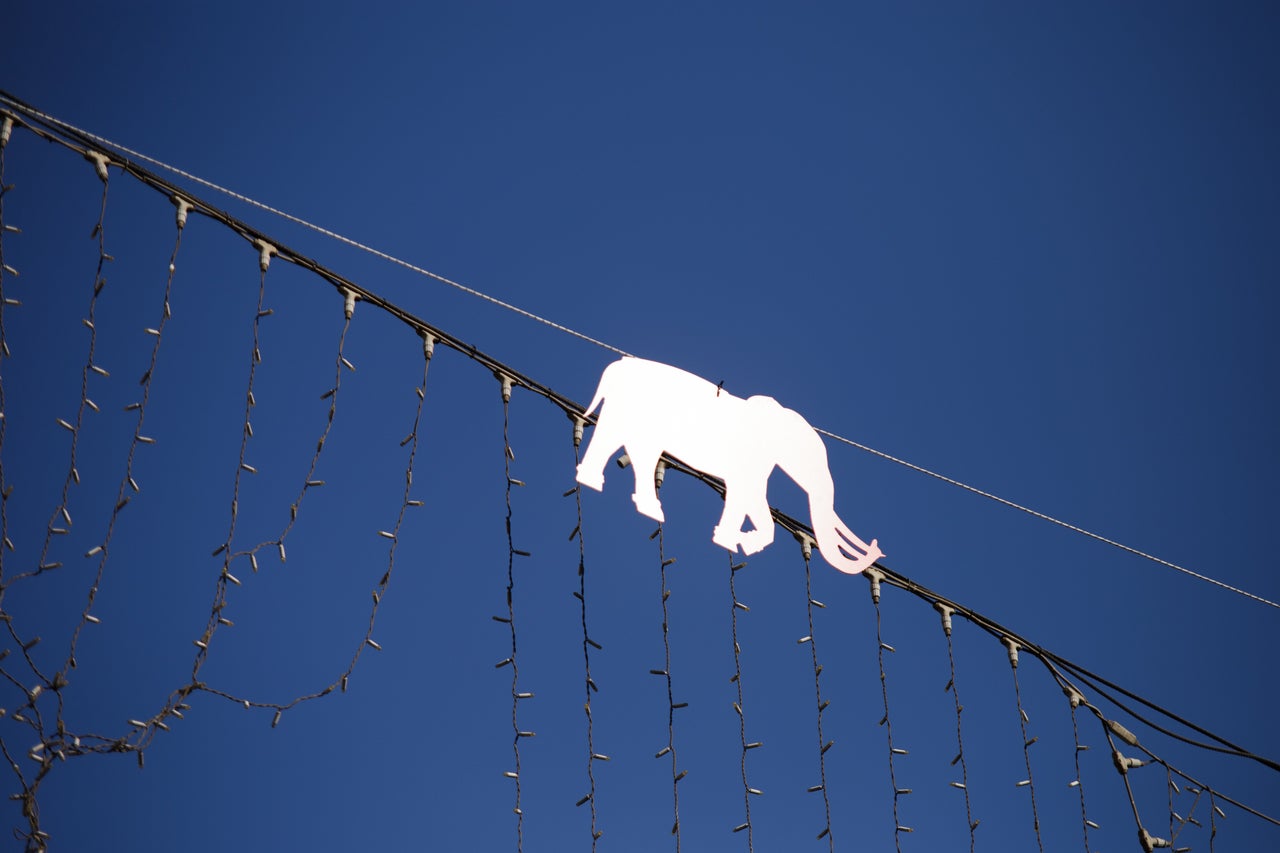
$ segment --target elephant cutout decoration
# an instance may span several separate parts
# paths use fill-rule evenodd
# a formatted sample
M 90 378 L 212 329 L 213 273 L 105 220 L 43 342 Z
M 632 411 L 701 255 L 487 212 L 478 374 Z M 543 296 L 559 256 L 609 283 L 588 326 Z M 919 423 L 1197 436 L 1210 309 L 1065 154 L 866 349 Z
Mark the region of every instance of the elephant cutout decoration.
M 828 563 L 844 573 L 857 574 L 883 556 L 874 538 L 869 545 L 852 533 L 834 512 L 834 488 L 823 440 L 802 416 L 768 396 L 736 397 L 698 376 L 665 364 L 628 356 L 606 366 L 587 414 L 600 410 L 597 424 L 576 475 L 577 483 L 602 492 L 605 466 L 618 449 L 626 449 L 636 478 L 633 500 L 639 513 L 660 522 L 665 519 L 653 475 L 664 452 L 698 470 L 722 479 L 725 485 L 724 511 L 711 539 L 733 553 L 755 554 L 774 541 L 774 524 L 767 498 L 767 481 L 775 466 L 781 469 L 808 493 L 811 520 L 820 552 Z M 754 529 L 741 530 L 748 519 Z

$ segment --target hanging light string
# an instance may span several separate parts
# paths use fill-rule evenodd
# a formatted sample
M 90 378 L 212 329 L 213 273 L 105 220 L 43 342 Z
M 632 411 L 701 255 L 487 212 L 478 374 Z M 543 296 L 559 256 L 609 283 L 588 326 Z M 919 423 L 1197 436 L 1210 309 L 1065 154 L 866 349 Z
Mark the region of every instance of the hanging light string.
M 900 746 L 894 746 L 893 731 L 884 658 L 885 651 L 896 652 L 895 648 L 882 640 L 881 585 L 886 576 L 877 568 L 870 568 L 863 573 L 869 582 L 869 589 L 875 612 L 876 622 L 877 660 L 884 712 L 879 724 L 885 728 L 888 751 L 888 773 L 892 795 L 892 816 L 894 823 L 895 851 L 901 853 L 901 838 L 903 833 L 913 833 L 915 828 L 901 824 L 899 805 L 901 797 L 911 793 L 913 789 L 898 786 L 895 759 L 909 755 L 908 749 Z
M 672 782 L 673 821 L 670 833 L 674 839 L 676 853 L 681 853 L 682 837 L 680 827 L 679 802 L 679 782 L 685 773 L 679 769 L 674 733 L 674 720 L 677 707 L 687 707 L 687 702 L 675 703 L 671 671 L 671 648 L 669 632 L 670 618 L 668 603 L 671 593 L 667 578 L 667 569 L 676 562 L 676 557 L 666 557 L 663 523 L 659 523 L 658 527 L 649 537 L 652 542 L 656 537 L 658 549 L 664 655 L 663 669 L 651 669 L 649 673 L 664 677 L 667 703 L 667 740 L 665 745 L 655 753 L 655 758 L 660 759 L 669 754 Z
M 598 842 L 603 833 L 597 826 L 598 819 L 595 762 L 608 760 L 608 756 L 596 751 L 594 737 L 594 720 L 592 712 L 592 694 L 599 690 L 591 672 L 591 649 L 602 651 L 602 645 L 592 639 L 588 629 L 586 587 L 586 555 L 581 493 L 581 487 L 576 485 L 563 495 L 574 497 L 575 505 L 576 525 L 569 537 L 570 542 L 577 538 L 579 559 L 577 567 L 578 589 L 572 593 L 579 601 L 583 642 L 584 674 L 584 710 L 586 718 L 587 773 L 589 788 L 588 793 L 578 800 L 576 805 L 589 804 L 592 853 L 598 849 Z M 581 462 L 580 448 L 584 423 L 581 419 L 574 419 L 573 441 L 575 470 Z
M 954 648 L 952 636 L 953 627 L 952 618 L 954 610 L 945 604 L 935 603 L 934 607 L 941 617 L 941 624 L 946 640 L 949 668 L 949 678 L 943 691 L 952 694 L 956 720 L 957 755 L 951 760 L 951 767 L 959 764 L 961 771 L 961 781 L 950 781 L 951 787 L 960 789 L 964 793 L 966 821 L 970 842 L 970 853 L 974 853 L 976 842 L 975 831 L 981 820 L 974 819 L 970 793 L 968 767 L 963 744 L 962 715 L 963 708 L 958 693 Z M 1077 753 L 1077 778 L 1079 774 Z
M 0 102 L 47 127 L 52 126 L 85 142 L 91 142 L 144 162 L 212 190 L 416 273 L 432 279 L 512 312 L 619 355 L 630 356 L 625 350 L 465 285 L 436 273 L 213 182 L 143 153 L 71 124 L 41 111 L 0 89 Z M 815 430 L 837 441 L 1053 524 L 1268 606 L 1280 609 L 1280 603 L 1271 600 L 1043 513 L 821 428 Z M 137 168 L 125 162 L 126 170 L 142 176 Z
M 826 769 L 826 754 L 835 741 L 826 742 L 823 727 L 823 715 L 831 701 L 823 699 L 820 678 L 823 668 L 818 659 L 816 633 L 814 627 L 814 608 L 825 608 L 825 604 L 813 598 L 811 578 L 811 561 L 814 542 L 803 537 L 800 541 L 804 561 L 807 625 L 808 633 L 796 642 L 801 645 L 808 644 L 814 673 L 816 738 L 819 749 L 818 754 L 819 780 L 817 785 L 809 786 L 807 791 L 811 793 L 820 792 L 822 796 L 824 815 L 824 827 L 816 836 L 816 840 L 826 839 L 829 853 L 835 853 L 834 834 L 831 827 L 831 808 Z
M 1030 804 L 1038 850 L 1043 853 L 1044 849 L 1037 803 L 1035 783 L 1030 752 L 1030 747 L 1038 741 L 1038 737 L 1028 738 L 1027 727 L 1029 723 L 1029 717 L 1024 708 L 1018 674 L 1019 646 L 1015 641 L 1005 638 L 1004 643 L 1006 647 L 1012 673 L 1016 706 L 1018 713 L 1026 773 L 1026 778 L 1017 783 L 1017 787 L 1027 787 L 1030 795 Z
M 353 292 L 359 300 L 384 311 L 421 335 L 430 335 L 435 342 L 457 352 L 489 370 L 510 376 L 512 384 L 540 395 L 567 414 L 595 424 L 595 417 L 585 413 L 581 404 L 513 368 L 451 334 L 432 325 L 377 294 L 323 266 L 226 213 L 131 162 L 111 160 L 111 164 L 171 198 L 188 203 L 190 211 L 220 222 L 248 241 L 269 241 L 276 249 L 275 259 L 312 271 L 341 293 Z M 994 637 L 1012 639 L 1053 671 L 1062 683 L 1066 683 L 1066 672 L 1145 725 L 1195 747 L 1250 759 L 1280 773 L 1280 763 L 1256 754 L 1221 737 L 1057 655 L 1003 625 L 932 590 L 877 562 L 875 567 L 883 573 L 885 583 L 902 589 L 931 604 L 942 604 Z M 18 118 L 14 124 L 84 156 L 88 149 L 44 126 L 37 112 L 31 122 Z M 1216 743 L 1196 741 L 1151 721 L 1109 690 L 1203 736 Z M 662 458 L 667 470 L 677 470 L 724 495 L 724 482 L 696 470 L 671 456 Z M 771 509 L 774 522 L 792 534 L 814 535 L 810 526 L 776 509 Z M 1280 822 L 1214 790 L 1216 799 L 1233 804 L 1279 826 Z M 0 101 L 7 102 L 30 117 L 31 110 L 0 92 Z M 1208 792 L 1209 786 L 1195 783 Z M 1274 602 L 1258 599 L 1279 608 Z

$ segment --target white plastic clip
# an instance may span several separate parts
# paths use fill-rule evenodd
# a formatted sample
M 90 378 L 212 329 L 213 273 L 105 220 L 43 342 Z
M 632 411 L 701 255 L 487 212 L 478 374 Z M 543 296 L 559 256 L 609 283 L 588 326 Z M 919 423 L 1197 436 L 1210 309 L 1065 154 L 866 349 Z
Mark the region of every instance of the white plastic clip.
M 111 162 L 105 154 L 97 151 L 89 151 L 84 154 L 86 159 L 94 164 L 95 170 L 98 176 L 104 183 L 108 181 L 108 167 Z
M 867 577 L 870 583 L 871 595 L 875 604 L 880 603 L 881 583 L 885 576 L 883 572 L 873 566 L 863 570 L 863 574 Z
M 656 465 L 654 475 L 655 489 L 660 489 L 664 481 L 667 468 L 666 464 L 663 460 L 659 459 Z
M 262 272 L 266 272 L 269 266 L 272 256 L 278 253 L 276 247 L 262 239 L 254 239 L 253 244 L 260 252 L 260 268 Z
M 4 148 L 10 140 L 13 123 L 13 117 L 8 114 L 4 114 L 2 123 L 0 121 L 0 148 Z
M 954 612 L 954 608 L 941 602 L 935 602 L 934 606 L 941 616 L 942 625 L 945 635 L 950 637 L 952 633 L 952 616 Z
M 573 440 L 575 448 L 580 446 L 584 431 L 586 421 L 580 416 L 576 414 L 569 414 L 569 417 L 573 423 Z
M 1157 848 L 1169 848 L 1173 846 L 1169 840 L 1151 835 L 1145 828 L 1140 827 L 1138 832 L 1140 843 L 1145 853 L 1150 853 Z
M 500 371 L 495 371 L 495 377 L 499 379 L 501 383 L 502 397 L 505 404 L 511 400 L 512 385 L 512 378 Z
M 1020 647 L 1018 643 L 1011 638 L 1007 637 L 1002 637 L 1001 642 L 1007 647 L 1009 659 L 1012 668 L 1016 669 L 1018 665 L 1018 652 Z
M 425 359 L 429 361 L 433 356 L 437 338 L 432 334 L 424 330 L 419 330 L 419 334 L 423 342 L 423 350 Z
M 1112 732 L 1128 744 L 1135 747 L 1139 747 L 1139 742 L 1137 736 L 1117 721 L 1108 719 L 1105 724 Z
M 176 220 L 177 226 L 180 230 L 184 228 L 192 205 L 189 201 L 179 195 L 175 195 L 170 198 L 176 207 Z
M 1146 762 L 1141 759 L 1133 757 L 1127 757 L 1123 755 L 1118 751 L 1113 750 L 1112 758 L 1113 762 L 1117 769 L 1122 775 L 1126 774 L 1129 769 L 1134 769 L 1140 767 L 1145 766 Z
M 1081 705 L 1086 703 L 1085 697 L 1077 690 L 1073 687 L 1069 686 L 1064 688 L 1064 692 L 1068 698 L 1071 708 L 1075 709 Z
M 797 531 L 793 534 L 799 543 L 802 551 L 803 556 L 806 561 L 811 559 L 815 540 L 811 536 L 806 533 Z
M 353 317 L 355 306 L 358 296 L 356 292 L 352 290 L 344 288 L 343 290 L 345 302 L 344 303 L 344 310 L 345 318 L 349 320 Z

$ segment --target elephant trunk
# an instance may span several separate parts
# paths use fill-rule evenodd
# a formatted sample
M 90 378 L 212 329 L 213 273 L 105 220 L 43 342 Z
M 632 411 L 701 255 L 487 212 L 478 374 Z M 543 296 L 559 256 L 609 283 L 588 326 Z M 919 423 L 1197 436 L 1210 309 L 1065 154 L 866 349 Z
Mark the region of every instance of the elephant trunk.
M 826 561 L 839 571 L 849 574 L 858 574 L 884 556 L 875 538 L 868 544 L 855 535 L 839 518 L 833 509 L 834 488 L 828 474 L 821 483 L 810 484 L 809 495 L 811 522 L 820 552 Z

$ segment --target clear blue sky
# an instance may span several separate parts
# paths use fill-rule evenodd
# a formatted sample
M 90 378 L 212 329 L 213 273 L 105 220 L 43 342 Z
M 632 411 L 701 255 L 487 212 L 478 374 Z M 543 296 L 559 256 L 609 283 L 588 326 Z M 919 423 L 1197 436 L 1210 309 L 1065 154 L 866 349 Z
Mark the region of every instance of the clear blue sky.
M 1027 7 L 1021 4 L 662 4 L 628 12 L 592 4 L 425 4 L 414 12 L 366 5 L 156 4 L 120 10 L 17 1 L 4 13 L 0 87 L 49 113 L 635 353 L 697 372 L 738 395 L 769 394 L 820 426 L 1272 599 L 1280 599 L 1275 567 L 1280 206 L 1280 16 L 1266 4 Z M 41 822 L 59 850 L 514 849 L 510 703 L 506 609 L 502 402 L 489 372 L 447 350 L 430 366 L 413 497 L 385 606 L 347 692 L 273 716 L 204 693 L 148 747 L 142 772 L 133 755 L 78 758 L 56 767 L 40 788 Z M 878 538 L 889 566 L 1246 748 L 1280 758 L 1271 658 L 1278 612 L 830 441 L 837 509 L 858 535 Z M 142 490 L 122 514 L 97 602 L 63 695 L 71 730 L 120 737 L 187 679 L 218 574 L 240 439 L 258 279 L 255 251 L 215 222 L 197 217 L 184 234 L 145 433 L 133 472 Z M 415 335 L 369 306 L 356 308 L 335 421 L 282 565 L 264 551 L 256 576 L 243 561 L 202 680 L 233 695 L 281 703 L 329 684 L 360 642 L 400 501 L 422 357 Z M 4 279 L 6 336 L 4 478 L 11 485 L 5 577 L 34 566 L 67 469 L 68 435 L 54 420 L 74 416 L 86 353 L 100 183 L 79 157 L 18 132 L 7 150 L 4 256 L 22 275 Z M 517 389 L 511 411 L 513 538 L 526 551 L 515 575 L 520 705 L 525 850 L 590 850 L 583 660 L 577 573 L 570 424 L 554 405 Z M 659 580 L 652 524 L 632 509 L 627 473 L 611 467 L 604 493 L 583 495 L 593 701 L 600 850 L 673 850 L 670 765 L 651 757 L 667 740 Z M 96 564 L 79 556 L 101 538 L 124 468 L 138 378 L 146 367 L 173 238 L 172 206 L 114 169 L 106 213 L 107 285 L 96 307 L 99 414 L 83 430 L 72 532 L 51 546 L 64 568 L 8 590 L 3 606 L 43 667 L 62 660 Z M 710 543 L 716 495 L 676 476 L 664 488 L 675 695 L 684 849 L 744 849 L 743 800 L 726 554 Z M 784 536 L 737 577 L 743 691 L 751 786 L 755 847 L 824 851 L 818 768 L 802 559 Z M 327 417 L 342 301 L 316 277 L 277 262 L 268 275 L 253 426 L 239 506 L 238 547 L 279 535 Z M 824 699 L 831 823 L 838 850 L 887 849 L 895 836 L 872 610 L 865 582 L 816 563 L 813 577 Z M 909 594 L 887 589 L 881 607 L 894 741 L 911 751 L 896 762 L 904 850 L 962 849 L 969 839 L 954 767 L 955 720 L 937 615 Z M 191 189 L 263 231 L 584 404 L 611 354 L 225 198 Z M 979 850 L 1026 850 L 1034 843 L 1017 712 L 1003 647 L 961 622 L 954 646 Z M 1082 848 L 1069 708 L 1043 668 L 1024 656 L 1019 673 L 1046 849 Z M 1173 744 L 1089 695 L 1180 769 L 1269 814 L 1280 812 L 1280 775 L 1255 764 Z M 1094 721 L 1081 721 L 1092 848 L 1137 849 L 1130 805 Z M 1224 850 L 1275 847 L 1280 831 L 1230 808 L 1216 838 Z M 1147 827 L 1169 834 L 1162 768 L 1131 774 Z M 0 737 L 29 778 L 32 732 L 4 718 Z M 800 490 L 776 475 L 769 496 L 786 513 L 807 516 Z M 0 700 L 11 711 L 25 700 L 11 684 Z

